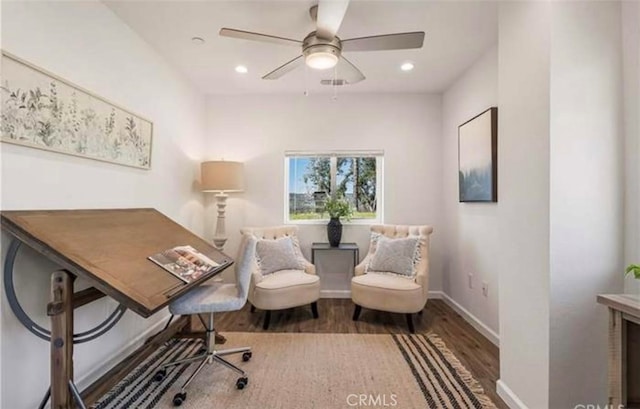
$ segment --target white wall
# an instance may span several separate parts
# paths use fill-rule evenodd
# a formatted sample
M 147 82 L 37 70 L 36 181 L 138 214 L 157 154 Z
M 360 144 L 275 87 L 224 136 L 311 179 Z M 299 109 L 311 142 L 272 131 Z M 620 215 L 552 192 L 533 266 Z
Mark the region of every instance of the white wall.
M 621 292 L 623 285 L 623 192 L 621 43 L 620 39 L 621 13 L 618 2 L 558 2 L 553 5 L 551 34 L 550 155 L 550 249 L 551 300 L 550 323 L 550 408 L 566 408 L 587 403 L 608 404 L 607 386 L 608 316 L 606 309 L 595 302 L 597 294 Z
M 625 206 L 625 264 L 636 263 L 640 262 L 640 211 L 640 182 L 640 167 L 637 162 L 640 157 L 640 2 L 634 1 L 622 1 L 623 57 L 624 92 L 625 115 L 624 117 L 625 129 L 626 195 Z M 626 281 L 625 291 L 629 293 L 640 294 L 640 281 L 629 276 Z
M 499 145 L 500 199 L 508 214 L 500 219 L 503 263 L 500 273 L 501 378 L 497 390 L 512 407 L 539 407 L 562 408 L 583 404 L 606 404 L 606 311 L 595 303 L 596 294 L 622 291 L 623 222 L 622 87 L 620 2 L 525 2 L 500 4 L 499 67 L 500 141 Z
M 2 209 L 155 207 L 199 235 L 203 229 L 202 194 L 192 189 L 204 144 L 204 98 L 105 6 L 98 2 L 2 2 L 2 48 L 154 121 L 152 170 L 147 171 L 10 145 L 2 143 Z M 15 409 L 36 407 L 49 383 L 49 344 L 33 336 L 19 324 L 9 309 L 3 294 L 2 317 L 2 407 Z M 86 386 L 105 361 L 113 357 L 140 337 L 165 315 L 160 313 L 147 321 L 128 311 L 124 318 L 110 333 L 96 341 L 76 346 L 75 373 L 81 387 Z M 16 271 L 18 295 L 29 313 L 40 323 L 48 326 L 45 308 L 48 297 L 49 273 L 57 267 L 28 251 L 19 252 Z M 76 328 L 81 331 L 101 321 L 114 307 L 114 301 L 102 300 L 77 310 Z M 3 259 L 10 237 L 3 235 Z
M 441 97 L 436 95 L 408 94 L 343 95 L 333 102 L 330 95 L 296 96 L 265 96 L 209 97 L 207 106 L 209 143 L 207 150 L 209 159 L 239 160 L 245 163 L 246 181 L 245 192 L 231 199 L 227 208 L 227 232 L 230 240 L 225 248 L 230 254 L 235 254 L 239 238 L 239 229 L 244 226 L 262 226 L 282 224 L 284 214 L 284 150 L 384 150 L 384 222 L 394 224 L 430 224 L 434 226 L 431 249 L 431 290 L 441 290 L 442 254 L 444 248 L 441 191 L 442 176 L 441 139 Z M 303 249 L 308 257 L 312 241 L 326 241 L 326 227 L 322 225 L 300 225 L 300 237 Z M 362 258 L 368 248 L 369 226 L 345 225 L 342 241 L 354 241 L 359 243 Z M 207 210 L 213 220 L 215 212 L 213 198 L 209 198 L 210 205 Z
M 549 385 L 548 378 L 549 342 L 549 87 L 550 2 L 502 2 L 499 6 L 499 95 L 498 190 L 501 216 L 496 226 L 500 240 L 500 251 L 496 256 L 499 263 L 500 367 L 499 394 L 514 407 L 520 401 L 530 408 L 548 408 Z
M 496 255 L 500 254 L 500 243 L 497 226 L 501 213 L 501 193 L 498 191 L 499 203 L 459 203 L 458 186 L 458 126 L 489 108 L 498 104 L 498 49 L 496 45 L 490 49 L 477 61 L 443 94 L 443 200 L 446 226 L 445 233 L 445 244 L 446 252 L 443 275 L 443 290 L 446 294 L 472 314 L 495 334 L 498 333 L 498 277 L 500 263 Z M 487 282 L 489 286 L 488 297 L 482 296 L 482 282 Z M 473 273 L 473 289 L 468 288 L 468 273 Z

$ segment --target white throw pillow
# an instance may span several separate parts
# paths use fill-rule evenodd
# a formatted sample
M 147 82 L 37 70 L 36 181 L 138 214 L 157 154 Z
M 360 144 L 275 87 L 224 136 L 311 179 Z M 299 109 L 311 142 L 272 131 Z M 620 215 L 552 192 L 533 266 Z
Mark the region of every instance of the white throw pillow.
M 299 270 L 304 268 L 295 250 L 293 242 L 290 237 L 282 237 L 275 240 L 266 240 L 262 239 L 257 241 L 256 248 L 256 254 L 261 273 L 263 275 L 271 274 L 277 271 L 290 269 Z
M 414 277 L 416 273 L 416 267 L 420 254 L 420 242 L 419 237 L 414 237 L 398 238 L 392 239 L 385 236 L 379 236 L 377 240 L 375 252 L 368 266 L 367 271 L 374 272 L 388 272 L 410 277 Z

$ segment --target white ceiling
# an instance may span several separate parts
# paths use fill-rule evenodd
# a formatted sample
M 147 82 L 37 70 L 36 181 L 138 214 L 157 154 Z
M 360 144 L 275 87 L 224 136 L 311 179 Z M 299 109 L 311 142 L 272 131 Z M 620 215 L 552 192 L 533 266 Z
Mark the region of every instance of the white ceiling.
M 313 0 L 277 1 L 264 0 L 258 1 L 235 0 L 231 1 L 119 1 L 103 1 L 113 11 L 206 94 L 239 94 L 323 92 L 333 92 L 332 87 L 319 85 L 320 78 L 332 78 L 332 71 L 315 71 L 306 67 L 290 73 L 277 80 L 261 80 L 263 75 L 301 54 L 301 50 L 294 47 L 221 37 L 217 33 L 222 26 L 302 40 L 315 27 L 307 12 Z M 452 1 L 398 0 L 374 1 L 352 0 L 349 6 L 338 34 L 341 39 L 399 32 L 426 31 L 424 48 L 413 50 L 404 50 L 344 53 L 346 57 L 364 73 L 367 79 L 357 84 L 341 87 L 339 92 L 442 92 L 487 49 L 498 42 L 497 3 L 484 1 Z M 414 62 L 415 70 L 403 73 L 399 68 L 404 61 Z M 247 66 L 249 72 L 243 75 L 236 73 L 234 67 L 240 64 Z M 190 39 L 195 36 L 206 39 L 205 45 L 195 45 Z

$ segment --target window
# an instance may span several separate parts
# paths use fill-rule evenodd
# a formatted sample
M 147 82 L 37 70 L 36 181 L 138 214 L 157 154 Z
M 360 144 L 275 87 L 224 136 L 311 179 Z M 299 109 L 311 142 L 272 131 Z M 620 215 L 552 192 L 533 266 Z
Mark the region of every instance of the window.
M 313 153 L 307 152 L 285 152 L 285 222 L 290 223 L 301 223 L 326 222 L 329 218 L 323 210 L 325 199 L 332 196 L 346 199 L 355 211 L 350 222 L 382 223 L 382 178 L 383 156 L 382 152 L 358 152 Z

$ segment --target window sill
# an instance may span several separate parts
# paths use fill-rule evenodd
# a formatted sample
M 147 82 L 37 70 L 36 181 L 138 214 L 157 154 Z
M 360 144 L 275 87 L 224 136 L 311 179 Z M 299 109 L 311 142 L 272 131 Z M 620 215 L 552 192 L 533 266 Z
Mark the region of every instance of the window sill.
M 326 225 L 329 221 L 329 219 L 314 219 L 312 220 L 285 220 L 285 224 L 292 225 Z M 383 221 L 378 219 L 353 219 L 350 221 L 341 220 L 343 226 L 356 225 L 370 225 L 383 224 Z

